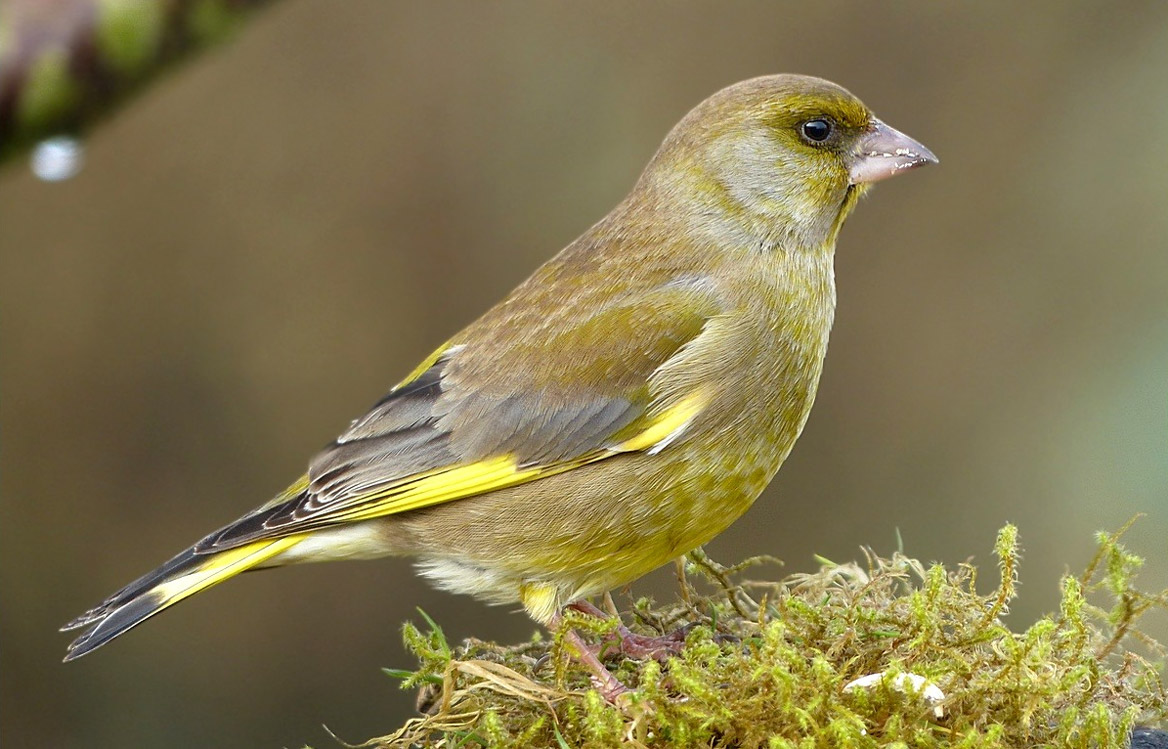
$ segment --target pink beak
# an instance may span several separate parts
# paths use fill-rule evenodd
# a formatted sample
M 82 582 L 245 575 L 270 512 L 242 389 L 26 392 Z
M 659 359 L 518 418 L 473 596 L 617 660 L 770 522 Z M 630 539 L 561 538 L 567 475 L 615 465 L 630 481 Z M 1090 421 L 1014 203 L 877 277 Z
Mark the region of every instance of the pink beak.
M 910 137 L 874 118 L 871 128 L 859 138 L 849 171 L 852 184 L 873 183 L 893 176 L 901 172 L 927 164 L 940 162 L 927 147 Z

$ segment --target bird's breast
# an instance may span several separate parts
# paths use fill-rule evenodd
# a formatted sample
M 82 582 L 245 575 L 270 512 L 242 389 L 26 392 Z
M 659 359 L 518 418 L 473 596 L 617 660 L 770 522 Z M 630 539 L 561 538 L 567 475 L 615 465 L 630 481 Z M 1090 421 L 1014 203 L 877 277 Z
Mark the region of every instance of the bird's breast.
M 749 489 L 757 496 L 774 475 L 791 450 L 808 418 L 822 373 L 835 306 L 835 290 L 830 253 L 820 257 L 778 257 L 769 262 L 763 273 L 756 272 L 732 279 L 733 311 L 714 322 L 710 359 L 720 362 L 717 375 L 710 378 L 712 397 L 703 419 L 694 420 L 694 441 L 718 464 L 703 467 L 708 470 L 750 476 Z

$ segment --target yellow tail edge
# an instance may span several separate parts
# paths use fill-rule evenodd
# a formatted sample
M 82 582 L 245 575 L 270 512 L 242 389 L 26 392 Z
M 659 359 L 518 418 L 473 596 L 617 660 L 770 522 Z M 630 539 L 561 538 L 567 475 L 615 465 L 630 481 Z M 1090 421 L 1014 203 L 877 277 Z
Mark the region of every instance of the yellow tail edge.
M 178 570 L 161 578 L 160 582 L 125 600 L 115 603 L 105 610 L 95 609 L 92 613 L 90 628 L 70 645 L 64 660 L 70 661 L 89 653 L 150 618 L 187 598 L 243 572 L 256 567 L 286 551 L 304 539 L 306 535 L 295 535 L 277 539 L 257 541 L 243 546 L 205 556 L 194 556 Z

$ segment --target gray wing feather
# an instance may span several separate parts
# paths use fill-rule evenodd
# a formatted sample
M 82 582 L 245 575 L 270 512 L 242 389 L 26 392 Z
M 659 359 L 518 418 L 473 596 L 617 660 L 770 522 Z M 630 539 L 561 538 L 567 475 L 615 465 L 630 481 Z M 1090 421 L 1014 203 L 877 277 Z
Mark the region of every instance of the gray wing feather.
M 523 464 L 548 463 L 573 457 L 597 448 L 604 438 L 634 420 L 644 409 L 622 398 L 600 399 L 574 404 L 553 404 L 531 393 L 497 398 L 462 391 L 442 378 L 450 357 L 442 357 L 416 381 L 390 393 L 311 461 L 308 473 L 309 483 L 305 491 L 281 505 L 265 507 L 201 541 L 196 550 L 201 553 L 235 547 L 262 538 L 303 531 L 314 516 L 328 513 L 336 506 L 427 472 L 503 454 L 512 454 Z
M 568 459 L 600 447 L 604 437 L 617 431 L 636 419 L 644 410 L 642 406 L 620 397 L 585 401 L 566 407 L 560 400 L 524 392 L 484 403 L 483 398 L 465 399 L 451 403 L 448 412 L 441 417 L 440 424 L 449 429 L 454 451 L 467 459 L 474 460 L 501 454 L 514 454 L 521 464 L 546 464 Z

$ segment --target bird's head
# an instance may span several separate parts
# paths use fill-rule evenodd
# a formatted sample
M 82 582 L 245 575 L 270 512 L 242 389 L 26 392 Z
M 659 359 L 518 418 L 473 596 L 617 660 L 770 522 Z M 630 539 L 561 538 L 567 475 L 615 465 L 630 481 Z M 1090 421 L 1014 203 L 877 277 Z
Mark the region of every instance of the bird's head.
M 696 107 L 671 132 L 644 176 L 677 198 L 693 203 L 710 228 L 724 220 L 731 226 L 747 227 L 752 235 L 783 245 L 816 249 L 833 244 L 840 225 L 870 184 L 937 159 L 927 147 L 880 121 L 860 100 L 838 85 L 819 78 L 794 75 L 774 75 L 747 80 L 720 91 Z

